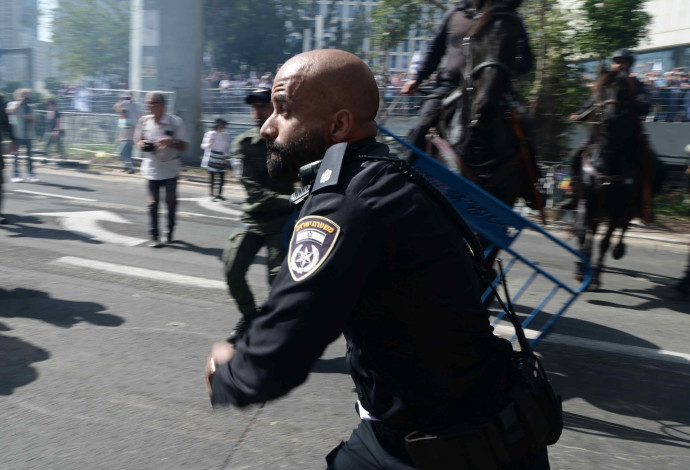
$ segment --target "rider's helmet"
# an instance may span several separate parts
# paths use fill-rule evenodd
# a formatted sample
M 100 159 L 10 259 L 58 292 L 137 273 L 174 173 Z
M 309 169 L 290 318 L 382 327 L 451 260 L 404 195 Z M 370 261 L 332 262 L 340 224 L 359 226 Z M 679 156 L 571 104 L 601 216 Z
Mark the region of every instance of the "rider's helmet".
M 613 55 L 613 60 L 620 59 L 627 59 L 630 63 L 631 67 L 634 64 L 635 58 L 631 51 L 625 48 L 621 48 L 621 49 L 616 50 Z

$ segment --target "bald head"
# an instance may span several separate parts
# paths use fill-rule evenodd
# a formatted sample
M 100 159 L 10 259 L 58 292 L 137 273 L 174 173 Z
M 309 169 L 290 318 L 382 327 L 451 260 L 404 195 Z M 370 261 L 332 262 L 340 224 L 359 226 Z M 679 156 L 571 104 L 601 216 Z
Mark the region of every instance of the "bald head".
M 266 139 L 269 151 L 268 168 L 272 178 L 295 179 L 300 166 L 319 160 L 330 146 L 342 142 L 353 143 L 376 135 L 378 130 L 375 121 L 379 101 L 378 88 L 372 73 L 364 62 L 354 55 L 341 50 L 316 50 L 294 56 L 281 67 L 275 77 L 272 92 L 274 111 L 261 128 L 261 135 Z
M 375 136 L 377 132 L 375 120 L 378 111 L 379 101 L 378 87 L 372 73 L 366 64 L 356 56 L 346 51 L 327 49 L 306 52 L 295 56 L 286 62 L 277 73 L 275 83 L 285 80 L 287 84 L 286 91 L 295 100 L 305 99 L 313 102 L 327 115 L 343 110 L 349 111 L 353 118 L 353 129 L 346 141 L 353 142 L 364 137 Z

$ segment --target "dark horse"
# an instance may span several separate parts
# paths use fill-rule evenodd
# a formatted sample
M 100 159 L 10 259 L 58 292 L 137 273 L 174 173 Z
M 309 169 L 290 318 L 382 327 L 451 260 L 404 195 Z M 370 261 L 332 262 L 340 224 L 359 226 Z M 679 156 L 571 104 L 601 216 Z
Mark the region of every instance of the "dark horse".
M 582 153 L 583 191 L 584 217 L 580 217 L 577 229 L 581 252 L 591 258 L 593 242 L 598 228 L 603 221 L 607 221 L 607 228 L 600 243 L 599 252 L 590 287 L 596 289 L 601 286 L 600 275 L 603 269 L 605 256 L 609 248 L 614 231 L 620 229 L 620 237 L 613 251 L 614 260 L 622 258 L 625 253 L 624 236 L 632 218 L 638 216 L 649 219 L 651 187 L 653 183 L 656 159 L 648 145 L 638 116 L 635 111 L 636 79 L 622 75 L 616 71 L 603 72 L 595 84 L 594 103 L 586 119 L 592 125 L 589 144 Z M 582 275 L 578 266 L 576 277 L 581 280 Z
M 440 137 L 432 137 L 431 142 L 438 151 L 439 157 L 449 166 L 511 207 L 519 196 L 524 198 L 530 207 L 540 210 L 543 219 L 543 201 L 535 186 L 539 173 L 529 132 L 529 120 L 512 87 L 512 79 L 523 65 L 523 55 L 529 54 L 530 67 L 532 58 L 522 20 L 514 9 L 521 1 L 487 0 L 464 41 L 465 67 L 463 84 L 445 100 L 438 128 Z M 497 253 L 497 249 L 487 256 L 487 267 L 491 266 Z

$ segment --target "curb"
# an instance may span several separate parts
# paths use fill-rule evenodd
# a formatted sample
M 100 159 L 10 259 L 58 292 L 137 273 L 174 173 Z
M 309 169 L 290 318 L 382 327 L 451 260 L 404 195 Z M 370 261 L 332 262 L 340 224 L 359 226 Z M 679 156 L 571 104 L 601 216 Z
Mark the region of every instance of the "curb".
M 644 228 L 631 226 L 626 233 L 626 239 L 636 239 L 673 244 L 682 245 L 690 245 L 690 234 L 683 235 L 681 234 L 675 234 L 673 236 L 665 235 L 661 232 L 653 231 L 644 232 Z M 544 228 L 551 233 L 557 233 L 562 237 L 564 235 L 576 237 L 567 224 L 555 224 L 551 223 Z

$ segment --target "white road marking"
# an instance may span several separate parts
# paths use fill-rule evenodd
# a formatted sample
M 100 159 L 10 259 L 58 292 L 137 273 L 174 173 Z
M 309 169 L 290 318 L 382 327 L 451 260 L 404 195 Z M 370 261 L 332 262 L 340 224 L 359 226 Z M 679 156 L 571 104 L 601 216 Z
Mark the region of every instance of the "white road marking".
M 198 287 L 210 289 L 219 289 L 226 290 L 228 285 L 223 281 L 203 278 L 166 272 L 111 263 L 70 256 L 65 256 L 54 261 L 58 263 L 124 275 L 159 281 L 192 287 Z
M 13 192 L 24 193 L 43 196 L 58 198 L 91 202 L 98 202 L 97 200 L 93 199 L 77 197 L 42 192 L 26 190 L 14 189 Z
M 197 202 L 198 205 L 206 210 L 224 213 L 237 217 L 242 216 L 242 211 L 228 207 L 224 204 L 217 202 L 212 201 L 209 197 L 203 197 L 199 198 L 179 198 L 180 201 L 190 201 Z
M 59 217 L 65 229 L 77 234 L 106 243 L 111 243 L 131 247 L 138 245 L 146 241 L 146 239 L 139 238 L 122 235 L 110 232 L 98 225 L 98 221 L 102 220 L 111 222 L 128 224 L 132 223 L 122 217 L 112 212 L 106 211 L 81 211 L 78 212 L 35 213 L 31 215 L 52 216 Z
M 208 218 L 222 220 L 236 221 L 239 219 L 236 217 L 226 217 L 209 215 L 205 214 L 188 212 L 182 211 L 178 211 L 177 214 L 178 216 L 197 217 Z
M 132 276 L 193 287 L 199 287 L 211 289 L 227 289 L 226 283 L 222 281 L 146 269 L 68 256 L 59 258 L 55 262 L 74 266 Z M 603 341 L 551 333 L 542 341 L 555 344 L 562 344 L 592 350 L 612 353 L 679 364 L 690 365 L 690 354 L 660 349 L 646 348 Z M 512 326 L 502 325 L 496 325 L 495 330 L 496 334 L 506 337 L 512 336 L 514 332 Z M 540 333 L 536 330 L 528 329 L 524 331 L 528 338 L 533 339 Z
M 690 354 L 660 349 L 655 349 L 609 342 L 578 337 L 568 336 L 555 333 L 550 333 L 541 341 L 556 344 L 561 344 L 586 349 L 637 357 L 656 360 L 680 364 L 690 365 Z M 502 325 L 498 325 L 494 327 L 497 334 L 504 337 L 512 337 L 514 330 L 512 326 Z M 540 332 L 530 329 L 526 329 L 525 334 L 528 339 L 532 339 L 537 337 Z

